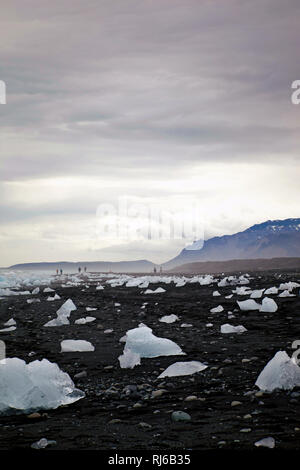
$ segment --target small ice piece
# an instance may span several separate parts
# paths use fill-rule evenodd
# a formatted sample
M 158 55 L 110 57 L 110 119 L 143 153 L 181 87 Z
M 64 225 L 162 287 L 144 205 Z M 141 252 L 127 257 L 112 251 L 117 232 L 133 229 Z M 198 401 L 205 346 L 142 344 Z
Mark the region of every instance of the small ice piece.
M 293 358 L 290 358 L 285 351 L 278 351 L 275 355 L 267 364 L 262 371 L 257 379 L 255 384 L 262 390 L 271 392 L 276 389 L 292 390 L 295 387 L 300 386 L 300 369 Z
M 174 314 L 169 315 L 165 316 L 164 316 L 159 319 L 160 322 L 168 323 L 172 323 L 178 320 L 179 320 L 178 316 Z
M 94 351 L 95 349 L 93 345 L 89 342 L 85 340 L 63 340 L 61 343 L 61 352 L 85 352 Z
M 120 307 L 122 305 L 120 303 L 116 302 L 115 302 L 114 306 L 116 307 Z
M 158 378 L 169 377 L 180 376 L 191 375 L 198 372 L 205 370 L 208 366 L 207 366 L 202 363 L 198 361 L 190 361 L 188 362 L 177 362 L 169 366 L 165 371 L 160 374 Z
M 26 364 L 25 361 L 18 358 L 7 358 L 0 361 L 0 413 L 23 412 L 29 413 L 36 410 L 45 409 L 54 409 L 62 405 L 70 404 L 86 396 L 83 392 L 75 388 L 74 384 L 69 375 L 61 370 L 56 363 L 51 363 L 46 359 L 34 361 Z
M 54 290 L 52 288 L 48 287 L 44 289 L 43 292 L 46 293 L 54 292 Z
M 59 295 L 57 294 L 56 293 L 53 297 L 49 296 L 47 299 L 47 301 L 52 301 L 59 300 L 61 299 Z
M 96 286 L 96 290 L 102 290 L 105 288 L 101 285 L 97 285 L 99 286 Z
M 71 299 L 68 299 L 59 309 L 57 312 L 57 315 L 60 316 L 64 316 L 69 317 L 72 311 L 76 310 L 77 308 Z
M 290 291 L 297 287 L 300 287 L 300 284 L 296 282 L 286 282 L 288 283 L 284 283 L 280 284 L 279 289 L 280 290 L 288 290 Z
M 208 323 L 207 322 L 206 327 L 210 328 L 214 326 L 213 325 L 212 323 Z
M 15 322 L 14 318 L 9 319 L 6 323 L 5 321 L 4 326 L 12 326 L 16 325 L 16 320 Z
M 253 290 L 250 296 L 251 299 L 261 298 L 264 291 L 264 289 L 259 289 L 261 290 Z
M 278 293 L 278 289 L 275 287 L 271 287 L 269 288 L 266 290 L 265 290 L 264 294 L 267 295 L 276 294 Z
M 243 296 L 248 295 L 252 292 L 249 288 L 250 287 L 236 287 L 236 289 L 231 292 L 238 294 L 237 295 Z
M 237 326 L 233 326 L 229 324 L 223 324 L 221 327 L 221 333 L 225 334 L 238 333 L 242 333 L 246 331 L 247 331 L 247 329 L 241 325 Z
M 40 288 L 38 287 L 36 287 L 32 292 L 33 295 L 37 295 L 40 291 Z
M 233 294 L 232 294 L 225 296 L 225 299 L 231 299 L 233 296 Z
M 39 303 L 40 301 L 40 299 L 34 298 L 32 299 L 27 299 L 27 303 L 30 304 L 35 303 Z
M 219 313 L 223 311 L 224 311 L 224 309 L 222 305 L 218 305 L 217 307 L 211 309 L 210 312 L 213 313 Z
M 138 354 L 142 357 L 150 358 L 154 357 L 174 355 L 183 355 L 185 354 L 177 344 L 169 339 L 157 337 L 152 333 L 152 329 L 144 325 L 137 327 L 126 332 L 126 342 L 124 352 L 129 349 L 133 352 Z
M 253 444 L 257 447 L 261 447 L 274 448 L 275 446 L 275 439 L 272 437 L 266 437 L 268 438 L 264 438 L 254 443 L 256 444 Z
M 181 279 L 177 281 L 175 287 L 182 287 L 186 285 L 186 280 L 182 279 Z
M 31 445 L 31 448 L 36 449 L 43 449 L 47 447 L 49 445 L 55 445 L 56 443 L 56 441 L 54 440 L 48 440 L 45 438 L 41 438 L 40 440 L 36 442 Z
M 92 311 L 96 311 L 97 309 L 98 308 L 86 307 L 86 310 L 87 312 Z
M 129 349 L 128 350 L 124 350 L 124 353 L 118 357 L 118 359 L 120 363 L 120 367 L 123 368 L 133 368 L 137 365 L 141 365 L 141 358 L 139 354 L 134 352 Z
M 88 317 L 84 317 L 79 319 L 74 322 L 76 324 L 84 324 L 95 321 L 96 319 L 95 317 L 87 316 Z
M 276 303 L 273 299 L 266 297 L 265 297 L 262 302 L 262 304 L 260 310 L 262 312 L 268 312 L 273 313 L 277 311 L 278 307 Z
M 51 320 L 45 324 L 43 325 L 46 327 L 52 327 L 66 325 L 70 324 L 69 319 L 71 312 L 77 309 L 72 300 L 68 299 L 57 311 L 57 318 Z
M 8 332 L 16 330 L 16 326 L 11 326 L 0 330 L 0 332 Z
M 191 324 L 186 323 L 182 323 L 181 326 L 182 328 L 186 328 L 193 327 L 193 325 Z
M 261 306 L 261 305 L 256 302 L 256 301 L 252 299 L 247 299 L 249 300 L 241 301 L 237 301 L 240 310 L 245 311 L 256 310 L 260 310 Z
M 220 296 L 222 295 L 218 292 L 220 291 L 213 291 L 213 294 L 211 295 L 216 296 Z
M 145 294 L 151 294 L 162 293 L 166 292 L 166 290 L 160 287 L 158 287 L 158 288 L 154 290 L 148 289 L 143 293 Z
M 283 297 L 281 298 L 289 297 L 293 297 L 296 295 L 289 292 L 291 291 L 287 290 L 285 290 L 280 294 L 279 293 L 278 297 Z

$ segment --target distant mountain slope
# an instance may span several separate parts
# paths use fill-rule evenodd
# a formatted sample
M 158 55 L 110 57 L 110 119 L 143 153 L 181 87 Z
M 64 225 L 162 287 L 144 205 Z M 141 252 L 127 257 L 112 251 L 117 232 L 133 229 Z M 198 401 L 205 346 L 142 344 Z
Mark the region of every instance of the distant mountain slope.
M 179 255 L 163 265 L 163 269 L 170 269 L 184 264 L 205 261 L 217 261 L 239 259 L 252 259 L 282 257 L 300 257 L 300 218 L 292 219 L 269 221 L 259 224 L 254 225 L 242 232 L 231 235 L 227 235 L 219 237 L 214 237 L 204 242 L 204 247 L 200 250 L 183 249 Z
M 282 258 L 260 259 L 251 259 L 220 261 L 210 261 L 198 262 L 186 264 L 173 268 L 168 272 L 187 274 L 205 274 L 226 273 L 259 271 L 280 270 L 280 271 L 287 270 L 291 270 L 300 271 L 300 257 L 296 258 Z
M 17 264 L 9 267 L 9 269 L 16 270 L 31 270 L 56 271 L 56 269 L 63 269 L 64 272 L 77 272 L 79 267 L 83 268 L 86 267 L 88 271 L 103 272 L 110 272 L 108 271 L 117 272 L 152 272 L 155 265 L 151 262 L 146 260 L 138 260 L 136 261 L 110 262 L 50 262 Z

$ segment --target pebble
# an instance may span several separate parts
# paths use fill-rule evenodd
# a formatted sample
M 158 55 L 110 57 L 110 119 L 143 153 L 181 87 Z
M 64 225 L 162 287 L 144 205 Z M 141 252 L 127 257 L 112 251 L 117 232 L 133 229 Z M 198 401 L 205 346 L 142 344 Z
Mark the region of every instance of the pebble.
M 164 389 L 158 389 L 160 390 L 156 390 L 152 391 L 151 396 L 152 398 L 156 398 L 162 396 L 163 393 L 167 391 Z
M 193 395 L 189 395 L 191 396 L 187 396 L 184 400 L 185 401 L 192 401 L 197 400 L 197 396 Z
M 189 414 L 182 411 L 174 411 L 171 416 L 172 420 L 175 422 L 185 421 L 189 421 L 191 420 L 191 416 Z

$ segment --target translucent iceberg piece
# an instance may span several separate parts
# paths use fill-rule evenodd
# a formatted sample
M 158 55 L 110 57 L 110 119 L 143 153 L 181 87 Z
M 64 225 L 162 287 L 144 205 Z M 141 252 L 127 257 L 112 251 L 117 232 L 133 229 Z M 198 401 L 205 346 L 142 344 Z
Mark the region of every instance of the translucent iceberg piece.
M 239 308 L 243 311 L 260 310 L 261 306 L 261 305 L 256 302 L 256 301 L 252 299 L 247 299 L 249 300 L 241 301 L 237 301 Z
M 175 314 L 171 314 L 171 315 L 164 316 L 159 319 L 160 322 L 168 323 L 172 323 L 180 319 Z
M 190 361 L 188 362 L 177 362 L 169 366 L 165 371 L 160 374 L 158 378 L 169 377 L 180 376 L 191 375 L 197 372 L 199 372 L 209 367 L 198 361 Z
M 152 332 L 152 329 L 144 325 L 137 328 L 127 331 L 126 336 L 126 342 L 124 352 L 130 349 L 131 351 L 140 355 L 140 357 L 149 358 L 154 357 L 174 355 L 183 355 L 185 354 L 178 345 L 169 339 L 156 337 Z
M 22 360 L 18 358 L 7 358 L 0 361 L 0 413 L 27 412 L 42 409 L 53 409 L 63 405 L 70 404 L 86 396 L 82 391 L 76 389 L 73 382 L 67 373 L 61 371 L 57 364 L 49 362 L 47 359 L 37 360 L 27 364 Z
M 262 312 L 270 312 L 272 313 L 277 311 L 278 309 L 278 307 L 276 303 L 273 299 L 266 297 L 265 297 L 262 302 L 262 304 L 260 310 Z
M 139 354 L 134 352 L 129 349 L 124 351 L 124 352 L 118 359 L 120 363 L 120 367 L 123 368 L 133 368 L 137 365 L 141 365 L 141 358 Z
M 300 386 L 300 367 L 296 363 L 294 359 L 289 357 L 285 351 L 278 351 L 275 355 L 267 364 L 260 374 L 255 384 L 262 390 L 271 392 L 276 389 L 290 390 L 297 386 Z
M 246 331 L 247 331 L 247 329 L 241 325 L 237 326 L 233 326 L 229 324 L 225 324 L 221 326 L 221 333 L 225 334 L 238 333 L 242 333 Z
M 220 305 L 216 307 L 211 309 L 210 312 L 213 313 L 219 313 L 223 311 L 224 309 L 222 305 Z
M 94 351 L 95 349 L 93 345 L 89 342 L 85 340 L 63 340 L 61 343 L 61 352 L 85 352 Z
M 274 448 L 275 446 L 275 439 L 272 437 L 266 437 L 268 438 L 264 438 L 254 443 L 256 444 L 253 444 L 257 447 L 261 447 Z

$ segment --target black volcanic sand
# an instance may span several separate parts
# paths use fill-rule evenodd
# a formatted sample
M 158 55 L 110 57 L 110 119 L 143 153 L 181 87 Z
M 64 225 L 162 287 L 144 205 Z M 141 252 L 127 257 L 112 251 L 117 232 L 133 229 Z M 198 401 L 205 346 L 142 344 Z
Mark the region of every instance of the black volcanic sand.
M 241 312 L 237 310 L 235 319 L 228 320 L 227 313 L 237 308 L 236 300 L 246 300 L 246 296 L 224 299 L 236 287 L 201 286 L 197 283 L 178 288 L 173 285 L 157 284 L 148 286 L 154 288 L 160 286 L 166 289 L 164 294 L 143 295 L 140 288 L 108 287 L 101 291 L 95 291 L 95 283 L 91 282 L 89 286 L 62 288 L 58 282 L 52 286 L 62 299 L 54 302 L 45 301 L 50 294 L 40 292 L 41 303 L 26 304 L 27 296 L 12 296 L 0 301 L 1 322 L 13 317 L 18 322 L 16 331 L 0 334 L 7 345 L 7 357 L 18 357 L 28 361 L 45 358 L 56 363 L 72 377 L 77 387 L 86 393 L 86 397 L 71 405 L 47 411 L 40 418 L 29 418 L 25 415 L 0 416 L 0 450 L 30 448 L 31 444 L 44 437 L 58 443 L 46 449 L 151 450 L 170 450 L 174 449 L 203 450 L 222 448 L 245 450 L 254 449 L 254 443 L 261 438 L 271 436 L 275 438 L 277 449 L 300 449 L 300 389 L 291 392 L 281 391 L 256 396 L 255 382 L 261 370 L 278 350 L 286 350 L 291 356 L 293 340 L 300 339 L 300 298 L 296 289 L 297 296 L 290 298 L 273 297 L 279 306 L 277 313 Z M 120 369 L 118 358 L 125 345 L 118 340 L 129 330 L 141 322 L 152 328 L 154 335 L 171 339 L 181 346 L 186 355 L 143 359 L 141 365 L 132 369 Z M 177 361 L 199 360 L 210 366 L 202 372 L 190 376 L 158 379 L 158 375 L 168 366 Z M 253 289 L 266 288 L 288 281 L 298 281 L 299 277 L 296 273 L 261 273 L 251 274 L 253 278 L 248 286 Z M 57 309 L 70 297 L 78 308 L 70 314 L 71 325 L 47 328 L 42 326 L 55 316 Z M 95 346 L 95 352 L 60 353 L 60 342 L 64 339 L 86 339 Z M 247 327 L 247 333 L 225 335 L 220 333 L 220 326 L 225 323 Z M 191 422 L 174 423 L 171 418 L 171 412 L 179 409 L 190 414 Z M 85 325 L 73 325 L 74 320 L 87 315 L 95 316 L 98 320 Z M 171 324 L 158 322 L 162 315 L 177 314 L 181 321 Z M 226 309 L 222 313 L 210 314 L 210 309 L 220 304 Z M 152 392 L 161 389 L 166 390 L 160 397 L 152 398 Z M 87 377 L 76 380 L 73 376 L 85 370 Z M 182 322 L 194 324 L 192 328 L 180 328 Z M 184 401 L 189 395 L 196 395 L 197 401 Z M 86 312 L 85 307 L 97 307 L 97 311 Z M 217 289 L 222 297 L 213 297 L 212 292 Z M 111 328 L 113 332 L 107 335 L 103 330 Z M 242 402 L 237 406 L 230 406 L 233 401 Z M 143 302 L 149 302 L 145 309 L 141 309 Z M 205 327 L 208 322 L 214 323 L 212 328 Z M 114 302 L 119 302 L 122 307 L 115 307 Z M 33 350 L 36 354 L 28 357 Z

